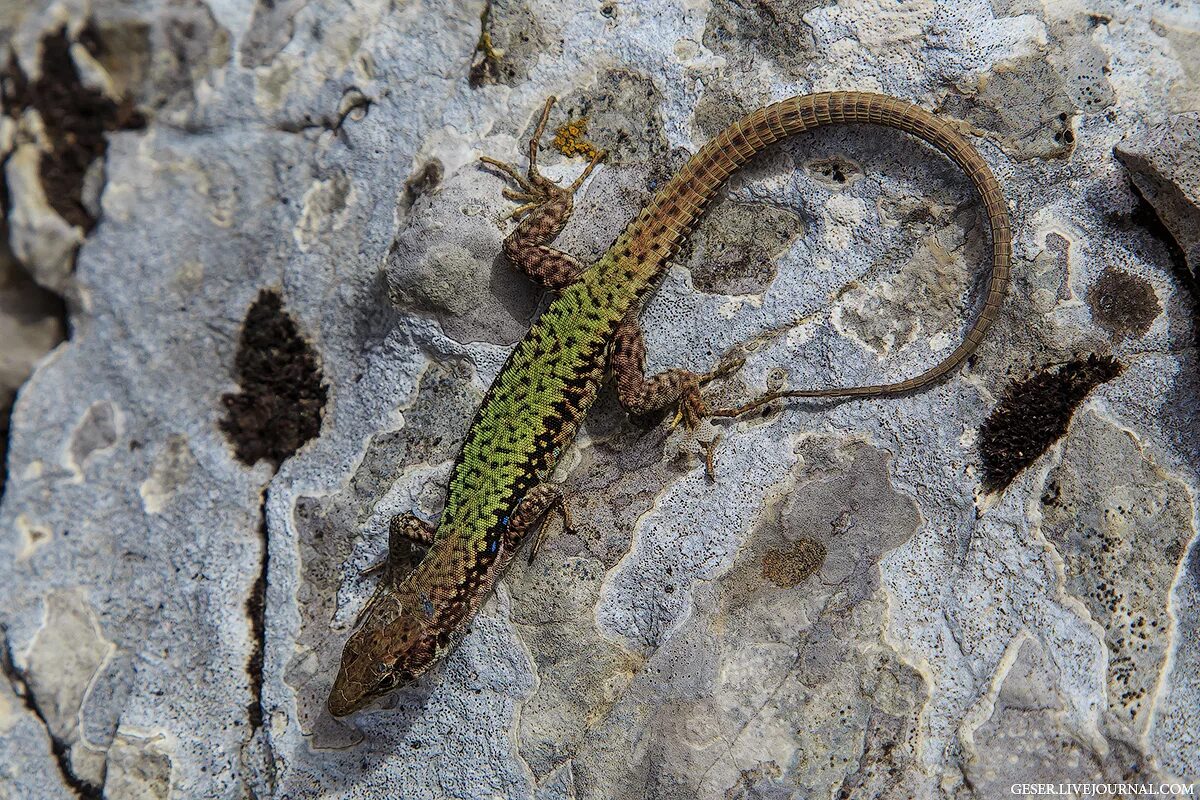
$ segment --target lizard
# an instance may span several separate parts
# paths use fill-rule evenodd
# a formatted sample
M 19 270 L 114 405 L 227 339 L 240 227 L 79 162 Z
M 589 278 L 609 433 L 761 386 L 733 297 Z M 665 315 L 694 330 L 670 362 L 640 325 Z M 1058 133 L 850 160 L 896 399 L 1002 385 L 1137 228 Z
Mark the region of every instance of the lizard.
M 522 204 L 509 214 L 519 222 L 501 244 L 508 261 L 543 287 L 557 293 L 510 354 L 483 398 L 452 469 L 444 510 L 436 526 L 409 511 L 390 519 L 388 552 L 379 584 L 361 611 L 344 649 L 326 706 L 335 717 L 351 714 L 424 673 L 455 644 L 524 541 L 553 511 L 561 515 L 565 530 L 574 526 L 568 508 L 550 476 L 562 452 L 572 442 L 601 385 L 612 377 L 621 406 L 634 416 L 675 407 L 678 419 L 690 428 L 706 417 L 735 417 L 782 398 L 871 397 L 911 392 L 943 378 L 973 352 L 996 316 L 1008 286 L 1011 261 L 1011 231 L 1003 193 L 985 161 L 952 123 L 908 102 L 873 92 L 830 92 L 795 97 L 768 105 L 738 120 L 697 151 L 593 264 L 586 265 L 550 245 L 564 228 L 573 209 L 573 196 L 605 154 L 597 151 L 575 181 L 564 188 L 542 175 L 537 164 L 539 144 L 556 98 L 548 98 L 528 147 L 528 170 L 485 156 L 480 161 L 512 179 L 518 189 L 504 188 L 502 195 Z M 897 383 L 840 388 L 771 391 L 734 408 L 709 408 L 700 387 L 739 364 L 722 364 L 705 374 L 674 368 L 648 377 L 639 311 L 684 239 L 732 172 L 773 142 L 802 131 L 842 123 L 866 123 L 902 131 L 922 139 L 951 159 L 969 177 L 987 213 L 993 249 L 984 305 L 955 350 L 927 371 Z M 414 544 L 428 549 L 407 575 L 401 572 Z

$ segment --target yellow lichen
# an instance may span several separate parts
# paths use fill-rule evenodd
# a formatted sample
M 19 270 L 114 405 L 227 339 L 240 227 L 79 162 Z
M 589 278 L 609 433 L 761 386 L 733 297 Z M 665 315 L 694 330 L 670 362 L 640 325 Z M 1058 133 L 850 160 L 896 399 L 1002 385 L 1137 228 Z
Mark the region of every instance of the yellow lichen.
M 588 117 L 581 117 L 574 120 L 569 120 L 556 130 L 552 145 L 557 151 L 566 156 L 582 155 L 591 158 L 596 156 L 598 149 L 584 138 L 588 124 Z

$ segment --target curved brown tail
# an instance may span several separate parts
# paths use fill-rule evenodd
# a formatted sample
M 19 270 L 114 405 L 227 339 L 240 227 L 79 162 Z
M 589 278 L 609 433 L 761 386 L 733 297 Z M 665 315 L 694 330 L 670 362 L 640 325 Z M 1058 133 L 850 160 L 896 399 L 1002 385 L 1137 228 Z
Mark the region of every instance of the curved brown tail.
M 983 202 L 989 220 L 993 249 L 992 267 L 987 283 L 985 305 L 957 348 L 935 366 L 914 377 L 897 383 L 815 390 L 775 391 L 737 408 L 715 411 L 716 416 L 735 416 L 776 399 L 791 397 L 828 397 L 897 394 L 922 387 L 946 375 L 974 351 L 996 316 L 1008 286 L 1011 263 L 1011 231 L 1003 194 L 989 167 L 970 143 L 962 137 L 952 125 L 917 106 L 886 95 L 861 92 L 830 92 L 791 98 L 763 108 L 739 120 L 705 145 L 659 193 L 622 237 L 630 251 L 651 256 L 643 262 L 660 270 L 728 176 L 760 150 L 786 136 L 832 124 L 867 123 L 898 129 L 918 137 L 944 153 L 968 175 Z

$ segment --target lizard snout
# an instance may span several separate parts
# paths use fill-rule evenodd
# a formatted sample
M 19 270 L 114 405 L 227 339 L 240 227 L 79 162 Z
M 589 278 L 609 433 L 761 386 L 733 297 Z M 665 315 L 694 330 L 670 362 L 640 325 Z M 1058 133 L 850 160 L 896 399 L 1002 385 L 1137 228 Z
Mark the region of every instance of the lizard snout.
M 379 606 L 373 603 L 360 626 L 351 636 L 344 647 L 340 666 L 327 702 L 327 708 L 334 717 L 341 717 L 362 709 L 381 696 L 410 683 L 429 668 L 437 656 L 437 640 L 414 615 L 403 609 L 398 613 L 375 613 Z

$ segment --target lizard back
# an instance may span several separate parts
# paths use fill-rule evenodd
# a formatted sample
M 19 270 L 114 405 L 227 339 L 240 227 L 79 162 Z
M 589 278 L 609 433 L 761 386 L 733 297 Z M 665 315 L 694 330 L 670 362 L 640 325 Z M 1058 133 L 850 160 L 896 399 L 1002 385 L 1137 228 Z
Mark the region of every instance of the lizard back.
M 581 279 L 564 290 L 537 319 L 503 365 L 486 394 L 454 466 L 440 531 L 455 531 L 458 536 L 489 541 L 503 534 L 509 516 L 526 491 L 549 477 L 563 449 L 570 444 L 603 382 L 609 346 L 617 325 L 639 296 L 640 282 L 613 280 L 613 259 L 606 255 L 589 268 Z

